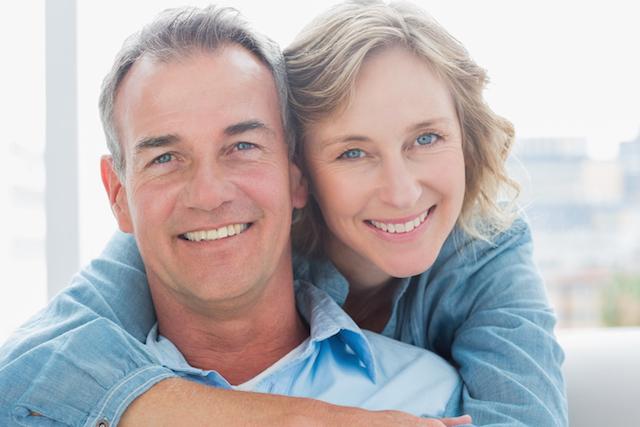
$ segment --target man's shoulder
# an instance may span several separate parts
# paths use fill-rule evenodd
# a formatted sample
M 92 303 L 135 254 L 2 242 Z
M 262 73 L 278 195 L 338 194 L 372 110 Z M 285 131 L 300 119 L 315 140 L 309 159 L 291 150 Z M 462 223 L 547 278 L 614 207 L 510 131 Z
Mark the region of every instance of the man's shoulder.
M 458 373 L 452 365 L 439 355 L 431 351 L 393 339 L 371 331 L 365 330 L 361 330 L 369 343 L 377 363 L 379 367 L 388 371 L 391 366 L 395 366 L 398 369 L 409 366 L 415 367 L 417 372 L 422 368 L 427 368 L 430 370 L 441 372 L 443 378 L 449 376 L 454 383 L 458 380 Z
M 370 331 L 362 330 L 369 344 L 376 364 L 376 382 L 380 389 L 376 397 L 372 398 L 370 403 L 376 402 L 377 398 L 384 396 L 385 404 L 392 404 L 387 408 L 394 408 L 406 411 L 420 416 L 439 417 L 450 415 L 451 403 L 460 401 L 462 381 L 456 369 L 442 357 L 426 349 L 410 345 Z

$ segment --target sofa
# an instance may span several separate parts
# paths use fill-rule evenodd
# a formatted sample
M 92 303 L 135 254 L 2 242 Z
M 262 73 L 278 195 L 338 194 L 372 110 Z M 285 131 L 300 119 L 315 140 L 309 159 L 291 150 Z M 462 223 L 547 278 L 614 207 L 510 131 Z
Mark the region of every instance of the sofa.
M 640 426 L 640 328 L 603 328 L 601 329 L 567 329 L 558 331 L 558 339 L 564 350 L 566 357 L 563 369 L 566 378 L 569 408 L 570 427 L 595 427 Z

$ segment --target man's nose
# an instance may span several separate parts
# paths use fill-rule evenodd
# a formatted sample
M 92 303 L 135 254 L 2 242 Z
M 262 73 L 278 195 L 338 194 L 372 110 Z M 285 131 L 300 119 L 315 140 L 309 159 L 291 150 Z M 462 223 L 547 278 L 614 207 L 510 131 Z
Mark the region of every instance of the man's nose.
M 402 155 L 395 158 L 385 159 L 382 163 L 381 167 L 379 196 L 382 202 L 399 209 L 407 209 L 415 206 L 422 194 L 422 187 L 417 175 L 412 169 L 408 161 Z
M 207 211 L 211 211 L 232 200 L 235 188 L 229 177 L 222 168 L 215 165 L 203 163 L 194 168 L 185 187 L 184 194 L 184 202 L 187 207 Z

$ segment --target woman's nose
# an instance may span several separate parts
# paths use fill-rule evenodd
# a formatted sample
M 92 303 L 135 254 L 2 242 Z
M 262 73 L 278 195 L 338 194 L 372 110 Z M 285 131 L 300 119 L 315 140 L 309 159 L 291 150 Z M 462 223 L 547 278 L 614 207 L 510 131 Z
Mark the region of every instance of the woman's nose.
M 382 167 L 380 197 L 383 202 L 400 209 L 406 209 L 415 206 L 422 194 L 422 188 L 418 178 L 404 159 L 392 159 L 382 163 Z

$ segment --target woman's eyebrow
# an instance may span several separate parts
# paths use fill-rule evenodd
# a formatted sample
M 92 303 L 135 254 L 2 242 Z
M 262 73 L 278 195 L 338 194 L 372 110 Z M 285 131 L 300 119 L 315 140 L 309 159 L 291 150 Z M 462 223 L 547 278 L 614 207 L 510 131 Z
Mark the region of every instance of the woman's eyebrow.
M 352 142 L 370 142 L 371 138 L 363 135 L 353 134 L 345 134 L 329 138 L 323 141 L 323 148 L 339 144 L 342 144 Z M 446 117 L 438 117 L 431 119 L 425 120 L 411 125 L 407 128 L 408 132 L 413 132 L 421 129 L 439 126 L 450 126 L 454 120 Z
M 329 138 L 323 142 L 323 146 L 326 147 L 334 145 L 347 143 L 352 142 L 367 142 L 372 140 L 368 137 L 363 135 L 351 134 L 345 134 L 347 135 L 342 135 L 335 137 Z

